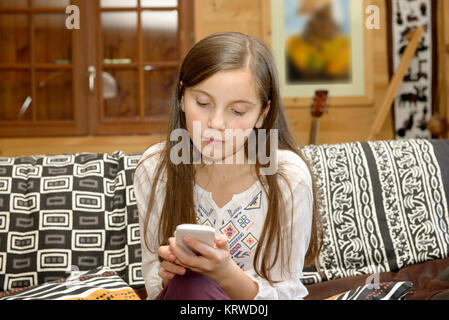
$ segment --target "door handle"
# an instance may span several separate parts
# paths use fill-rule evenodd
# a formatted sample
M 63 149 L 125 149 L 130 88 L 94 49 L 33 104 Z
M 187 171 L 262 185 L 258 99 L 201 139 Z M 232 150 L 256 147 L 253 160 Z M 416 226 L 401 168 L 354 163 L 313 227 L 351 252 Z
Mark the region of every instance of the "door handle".
M 93 92 L 95 87 L 96 67 L 92 65 L 88 67 L 89 79 L 89 88 L 90 92 Z

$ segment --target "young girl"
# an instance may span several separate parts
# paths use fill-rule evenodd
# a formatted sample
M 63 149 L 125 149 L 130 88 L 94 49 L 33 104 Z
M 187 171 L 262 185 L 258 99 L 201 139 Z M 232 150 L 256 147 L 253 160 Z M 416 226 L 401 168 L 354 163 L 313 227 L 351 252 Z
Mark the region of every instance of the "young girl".
M 313 263 L 318 254 L 321 242 L 312 175 L 289 129 L 279 95 L 277 71 L 270 50 L 258 39 L 239 33 L 217 33 L 200 40 L 186 55 L 179 71 L 166 141 L 154 145 L 145 151 L 136 169 L 134 177 L 134 189 L 139 210 L 142 245 L 142 270 L 149 299 L 301 299 L 309 293 L 300 281 L 303 265 Z M 184 237 L 185 245 L 197 251 L 198 255 L 188 254 L 175 243 L 175 226 L 184 223 L 195 223 L 213 226 L 216 231 L 214 247 L 210 247 L 192 238 Z M 257 156 L 255 161 L 249 161 L 250 143 L 255 144 L 255 150 L 271 150 L 272 145 L 278 146 L 269 158 L 277 163 L 276 172 L 261 174 L 266 165 Z M 181 142 L 189 147 L 188 161 L 173 161 L 173 155 L 178 154 L 180 141 L 173 141 L 172 131 L 184 129 L 190 138 Z M 245 135 L 239 140 L 238 135 L 228 136 L 228 132 L 254 132 L 258 139 L 252 140 Z M 261 135 L 262 130 L 277 132 L 276 142 L 269 133 Z M 200 156 L 200 162 L 193 158 L 196 150 Z M 245 161 L 236 161 L 240 155 Z

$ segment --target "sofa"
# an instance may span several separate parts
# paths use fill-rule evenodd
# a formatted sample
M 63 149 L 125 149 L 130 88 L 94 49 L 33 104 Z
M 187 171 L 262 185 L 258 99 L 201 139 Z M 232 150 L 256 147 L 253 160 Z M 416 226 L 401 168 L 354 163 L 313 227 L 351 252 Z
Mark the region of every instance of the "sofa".
M 404 299 L 429 299 L 443 296 L 449 288 L 449 279 L 442 277 L 449 266 L 449 140 L 412 139 L 305 146 L 303 150 L 317 178 L 317 194 L 324 235 L 323 248 L 317 266 L 305 267 L 302 280 L 310 293 L 305 299 L 325 299 L 371 283 L 408 283 L 411 287 L 399 298 Z M 133 190 L 133 172 L 142 154 L 124 154 L 121 150 L 110 154 L 89 153 L 11 157 L 0 157 L 0 298 L 67 298 L 60 291 L 86 286 L 86 293 L 83 297 L 73 293 L 69 298 L 86 299 L 90 298 L 145 299 L 146 295 L 141 269 L 141 250 L 137 208 Z M 42 296 L 36 288 L 52 289 L 52 294 Z

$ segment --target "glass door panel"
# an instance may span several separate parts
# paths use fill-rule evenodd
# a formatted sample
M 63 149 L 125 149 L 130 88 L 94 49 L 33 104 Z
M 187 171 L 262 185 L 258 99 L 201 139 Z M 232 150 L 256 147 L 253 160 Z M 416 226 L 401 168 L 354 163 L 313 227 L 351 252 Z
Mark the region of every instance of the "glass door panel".
M 35 42 L 35 57 L 37 63 L 66 64 L 71 64 L 72 56 L 72 31 L 66 28 L 65 23 L 67 15 L 51 13 L 52 14 L 35 14 L 34 18 Z
M 177 72 L 176 68 L 166 68 L 164 69 L 158 69 L 145 71 L 145 102 L 145 117 L 158 116 L 166 116 L 171 109 L 172 97 L 174 86 L 176 80 Z
M 37 120 L 73 120 L 73 111 L 72 76 L 72 70 L 57 70 L 40 70 L 36 73 L 37 85 L 36 91 L 37 99 Z
M 28 14 L 17 14 L 5 13 L 0 15 L 0 65 L 3 64 L 30 63 L 30 50 L 29 23 Z
M 26 7 L 28 4 L 28 0 L 0 0 L 0 7 Z
M 127 64 L 137 61 L 137 12 L 101 12 L 101 20 L 103 39 L 103 62 L 106 64 Z
M 28 121 L 32 119 L 31 104 L 31 91 L 30 74 L 28 71 L 10 70 L 6 71 L 4 70 L 0 70 L 0 121 L 4 121 L 21 120 Z
M 137 0 L 101 0 L 101 7 L 105 8 L 112 7 L 137 7 Z
M 102 74 L 102 86 L 104 115 L 104 119 L 125 118 L 137 119 L 139 115 L 139 111 L 138 72 L 135 70 L 119 69 L 105 69 Z
M 65 7 L 69 5 L 70 5 L 70 0 L 33 0 L 33 6 L 36 7 Z
M 141 6 L 144 7 L 175 7 L 178 5 L 178 1 L 176 0 L 141 0 Z
M 143 11 L 142 14 L 143 43 L 144 61 L 147 62 L 152 61 L 169 60 L 176 61 L 178 58 L 178 14 L 177 10 L 172 10 L 168 11 Z

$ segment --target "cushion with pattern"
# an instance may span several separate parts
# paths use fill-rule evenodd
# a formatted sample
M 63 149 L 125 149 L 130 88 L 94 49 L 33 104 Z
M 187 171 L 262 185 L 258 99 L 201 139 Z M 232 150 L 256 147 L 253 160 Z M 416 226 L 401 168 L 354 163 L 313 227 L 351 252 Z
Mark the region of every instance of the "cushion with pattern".
M 143 285 L 141 270 L 141 251 L 137 207 L 133 190 L 133 174 L 141 154 L 127 155 L 120 151 L 110 154 L 81 153 L 77 154 L 16 157 L 0 157 L 0 291 L 36 285 L 64 278 L 74 269 L 85 271 L 101 266 L 109 267 L 134 288 Z
M 338 294 L 326 299 L 327 300 L 403 300 L 409 291 L 414 285 L 410 282 L 384 282 L 377 285 L 371 284 L 367 284 L 351 290 Z
M 317 191 L 324 234 L 323 247 L 319 257 L 319 267 L 323 273 L 318 273 L 314 267 L 308 267 L 304 269 L 302 280 L 306 285 L 322 281 L 383 272 L 396 271 L 407 266 L 435 259 L 441 259 L 449 257 L 449 215 L 448 210 L 449 188 L 449 140 L 438 140 L 411 139 L 399 140 L 348 143 L 329 145 L 311 145 L 303 148 L 303 153 L 309 161 L 316 177 Z
M 76 273 L 75 272 L 65 279 L 53 281 L 35 286 L 15 289 L 0 293 L 0 300 L 141 300 L 133 289 L 118 276 L 117 273 L 106 267 L 100 267 L 86 272 Z

